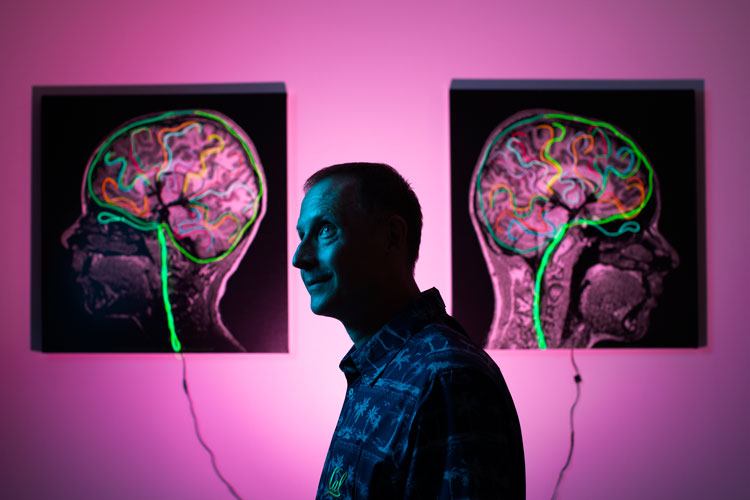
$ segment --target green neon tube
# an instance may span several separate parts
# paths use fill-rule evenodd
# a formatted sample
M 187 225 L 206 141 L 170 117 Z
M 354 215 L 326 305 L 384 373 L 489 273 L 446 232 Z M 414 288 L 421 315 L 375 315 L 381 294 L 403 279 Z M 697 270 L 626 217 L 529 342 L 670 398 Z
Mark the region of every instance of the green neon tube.
M 165 308 L 172 347 L 175 352 L 181 352 L 181 344 L 176 334 L 171 304 L 169 300 L 168 293 L 167 279 L 168 275 L 167 264 L 167 247 L 165 233 L 165 226 L 163 223 L 159 228 L 158 235 L 161 251 L 161 268 L 162 292 Z

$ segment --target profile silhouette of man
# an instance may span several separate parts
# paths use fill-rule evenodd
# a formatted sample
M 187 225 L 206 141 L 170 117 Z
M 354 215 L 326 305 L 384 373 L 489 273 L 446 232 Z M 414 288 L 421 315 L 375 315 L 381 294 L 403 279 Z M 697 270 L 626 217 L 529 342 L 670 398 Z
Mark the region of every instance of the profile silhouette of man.
M 347 380 L 347 393 L 325 462 L 317 492 L 317 499 L 354 498 L 525 498 L 525 471 L 521 429 L 514 404 L 499 368 L 481 348 L 472 342 L 459 323 L 447 314 L 438 290 L 420 291 L 413 277 L 420 242 L 422 222 L 421 206 L 409 184 L 391 166 L 372 163 L 350 163 L 330 166 L 313 174 L 307 181 L 297 227 L 300 241 L 293 260 L 310 295 L 312 312 L 340 320 L 354 344 L 339 365 Z

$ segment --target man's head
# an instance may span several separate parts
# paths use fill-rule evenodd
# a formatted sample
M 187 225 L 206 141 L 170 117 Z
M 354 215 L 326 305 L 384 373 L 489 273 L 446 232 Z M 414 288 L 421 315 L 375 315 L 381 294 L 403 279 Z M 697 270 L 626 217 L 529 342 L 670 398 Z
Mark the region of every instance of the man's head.
M 420 205 L 416 195 L 407 181 L 393 168 L 389 165 L 378 163 L 355 162 L 334 165 L 320 170 L 315 173 L 305 182 L 304 189 L 306 193 L 315 185 L 324 179 L 333 178 L 348 179 L 352 180 L 357 188 L 357 197 L 361 210 L 369 214 L 377 214 L 387 217 L 394 214 L 403 218 L 408 228 L 407 239 L 407 256 L 408 262 L 413 272 L 418 256 L 421 239 L 422 223 L 422 214 Z
M 383 164 L 361 163 L 349 163 L 328 167 L 313 174 L 305 184 L 305 197 L 302 203 L 297 229 L 301 240 L 293 259 L 293 265 L 301 270 L 302 279 L 311 296 L 311 309 L 317 314 L 334 317 L 346 324 L 371 314 L 370 308 L 377 307 L 393 288 L 401 286 L 406 279 L 411 279 L 418 252 L 421 235 L 422 217 L 418 200 L 406 181 L 391 167 Z

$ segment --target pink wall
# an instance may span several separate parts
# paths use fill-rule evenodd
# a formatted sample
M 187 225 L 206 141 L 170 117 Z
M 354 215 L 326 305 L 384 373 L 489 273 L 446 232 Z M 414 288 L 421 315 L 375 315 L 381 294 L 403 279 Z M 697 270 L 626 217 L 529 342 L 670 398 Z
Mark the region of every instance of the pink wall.
M 706 78 L 709 347 L 686 351 L 582 352 L 576 355 L 585 381 L 577 416 L 577 449 L 561 498 L 739 498 L 749 495 L 748 369 L 743 367 L 749 271 L 744 248 L 750 241 L 744 198 L 750 177 L 747 161 L 748 4 L 736 1 L 666 0 L 538 2 L 467 1 L 378 1 L 257 2 L 233 0 L 222 3 L 137 0 L 128 2 L 32 0 L 0 3 L 0 148 L 4 153 L 2 185 L 5 211 L 0 324 L 0 497 L 24 499 L 230 498 L 195 438 L 180 381 L 180 364 L 172 355 L 43 355 L 29 350 L 30 106 L 32 85 L 131 84 L 285 81 L 289 92 L 289 257 L 297 241 L 293 231 L 304 178 L 323 165 L 350 160 L 386 161 L 398 167 L 414 185 L 426 212 L 422 255 L 416 274 L 420 287 L 438 286 L 450 301 L 449 166 L 448 89 L 451 78 Z M 336 365 L 350 343 L 338 323 L 313 316 L 297 274 L 290 271 L 291 355 L 189 356 L 191 386 L 203 430 L 228 478 L 245 498 L 280 499 L 311 498 L 343 396 L 344 380 Z M 567 352 L 494 352 L 516 399 L 525 437 L 529 499 L 549 498 L 568 446 L 567 414 L 575 392 Z

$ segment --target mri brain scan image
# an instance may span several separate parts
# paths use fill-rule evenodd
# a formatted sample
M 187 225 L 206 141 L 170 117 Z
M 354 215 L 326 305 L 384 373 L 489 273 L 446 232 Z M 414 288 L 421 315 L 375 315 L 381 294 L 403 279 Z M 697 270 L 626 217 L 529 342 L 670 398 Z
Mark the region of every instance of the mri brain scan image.
M 176 351 L 243 351 L 242 347 L 222 322 L 219 306 L 227 282 L 254 239 L 265 213 L 267 193 L 263 168 L 252 141 L 244 131 L 226 115 L 210 110 L 180 110 L 135 117 L 109 134 L 91 155 L 81 185 L 81 215 L 61 236 L 62 244 L 72 252 L 72 265 L 83 294 L 84 308 L 92 316 L 130 321 L 137 334 L 153 338 L 154 345 L 169 346 Z
M 508 117 L 490 134 L 475 166 L 469 189 L 469 213 L 490 275 L 494 294 L 494 311 L 486 348 L 592 347 L 603 340 L 626 344 L 641 339 L 648 331 L 650 314 L 658 305 L 665 276 L 680 265 L 679 255 L 659 231 L 661 200 L 657 176 L 645 153 L 626 132 L 609 123 L 564 112 L 531 108 Z

